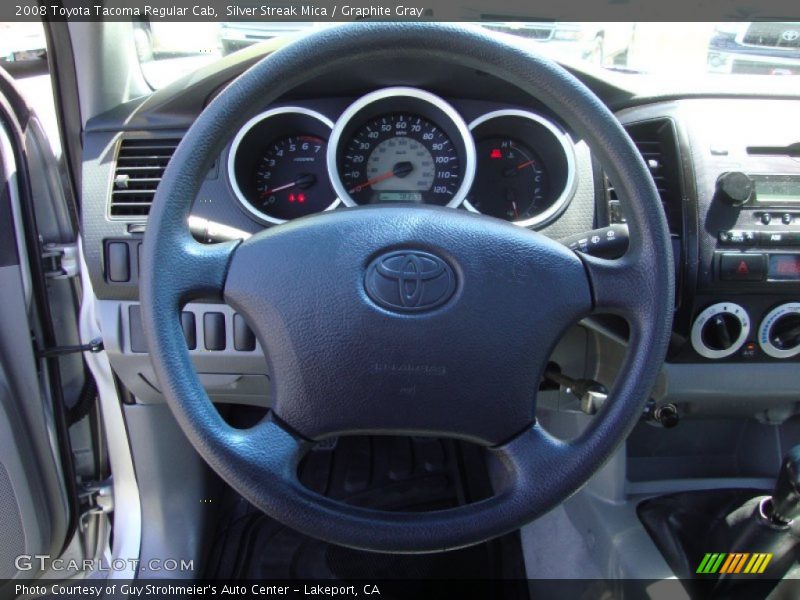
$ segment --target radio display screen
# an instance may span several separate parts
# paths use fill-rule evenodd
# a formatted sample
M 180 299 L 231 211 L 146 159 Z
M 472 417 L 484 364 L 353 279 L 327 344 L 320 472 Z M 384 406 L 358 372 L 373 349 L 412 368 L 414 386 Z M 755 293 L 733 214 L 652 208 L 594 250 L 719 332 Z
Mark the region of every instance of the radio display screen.
M 771 254 L 769 260 L 768 279 L 772 280 L 787 281 L 800 281 L 800 254 Z
M 800 177 L 791 175 L 763 175 L 754 177 L 756 196 L 757 202 L 785 202 L 800 203 Z

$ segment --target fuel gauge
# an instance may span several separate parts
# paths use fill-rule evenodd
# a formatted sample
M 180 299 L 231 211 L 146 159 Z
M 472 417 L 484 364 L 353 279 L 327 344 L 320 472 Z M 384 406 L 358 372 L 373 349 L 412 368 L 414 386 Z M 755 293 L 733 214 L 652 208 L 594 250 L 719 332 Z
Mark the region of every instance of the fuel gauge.
M 565 210 L 575 191 L 575 150 L 571 139 L 567 133 L 552 121 L 532 112 L 515 109 L 504 109 L 485 114 L 471 123 L 470 128 L 475 141 L 477 158 L 475 179 L 464 203 L 466 209 L 505 220 L 521 226 L 534 228 L 544 226 L 556 218 Z
M 505 137 L 492 137 L 477 141 L 476 147 L 478 160 L 477 173 L 470 197 L 471 206 L 478 212 L 510 221 L 523 221 L 532 218 L 542 210 L 548 196 L 548 178 L 542 162 L 533 150 L 517 140 Z

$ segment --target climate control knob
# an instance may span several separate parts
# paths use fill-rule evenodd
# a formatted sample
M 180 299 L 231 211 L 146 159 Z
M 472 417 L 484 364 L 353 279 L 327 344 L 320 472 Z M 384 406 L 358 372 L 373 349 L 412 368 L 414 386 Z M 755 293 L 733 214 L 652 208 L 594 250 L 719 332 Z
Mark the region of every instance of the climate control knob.
M 739 350 L 745 342 L 750 331 L 750 320 L 744 308 L 734 303 L 726 302 L 721 302 L 708 307 L 698 315 L 692 327 L 691 340 L 694 350 L 701 356 L 711 359 L 721 359 L 733 354 Z
M 800 354 L 800 302 L 794 302 L 778 306 L 767 314 L 759 327 L 758 340 L 763 352 L 775 358 L 789 358 Z

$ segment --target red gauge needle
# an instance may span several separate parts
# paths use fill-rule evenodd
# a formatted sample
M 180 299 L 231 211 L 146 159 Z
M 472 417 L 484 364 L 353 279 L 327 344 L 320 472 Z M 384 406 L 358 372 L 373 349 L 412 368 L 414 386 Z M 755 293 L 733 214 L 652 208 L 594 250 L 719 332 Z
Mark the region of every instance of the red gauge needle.
M 516 176 L 516 172 L 525 168 L 535 163 L 535 160 L 529 160 L 525 162 L 518 165 L 506 168 L 503 172 L 503 176 L 508 177 Z
M 296 180 L 281 186 L 266 190 L 260 194 L 263 197 L 297 186 L 301 189 L 307 189 L 316 183 L 316 177 L 312 174 L 303 174 L 298 176 Z
M 290 188 L 295 186 L 297 182 L 293 181 L 287 184 L 266 190 L 261 193 L 262 197 L 267 196 L 280 191 Z
M 516 170 L 520 170 L 530 165 L 535 163 L 535 160 L 530 160 L 516 166 Z
M 355 193 L 360 191 L 365 188 L 390 178 L 394 176 L 394 170 L 392 170 L 387 172 L 380 175 L 374 177 L 362 183 L 357 185 L 349 190 L 348 189 L 348 193 Z
M 414 170 L 414 166 L 411 162 L 403 161 L 394 165 L 393 169 L 359 184 L 348 190 L 348 193 L 355 193 L 359 192 L 365 188 L 390 178 L 393 177 L 403 178 L 410 174 Z

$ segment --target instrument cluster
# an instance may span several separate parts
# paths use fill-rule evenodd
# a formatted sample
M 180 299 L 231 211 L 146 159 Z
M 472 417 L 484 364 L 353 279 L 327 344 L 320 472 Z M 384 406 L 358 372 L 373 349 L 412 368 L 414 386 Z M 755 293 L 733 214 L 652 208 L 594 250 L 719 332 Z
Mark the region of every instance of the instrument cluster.
M 277 107 L 253 117 L 236 135 L 227 160 L 230 185 L 241 207 L 254 219 L 265 224 L 277 224 L 307 215 L 337 208 L 379 204 L 430 204 L 473 211 L 532 228 L 544 226 L 563 212 L 575 191 L 575 154 L 571 137 L 550 120 L 533 112 L 511 109 L 488 112 L 468 124 L 447 101 L 427 91 L 409 87 L 391 87 L 374 91 L 353 102 L 335 122 L 318 112 L 297 106 Z

